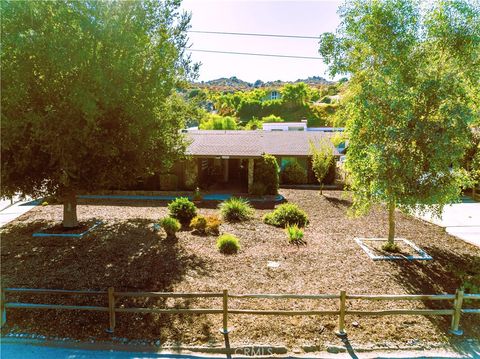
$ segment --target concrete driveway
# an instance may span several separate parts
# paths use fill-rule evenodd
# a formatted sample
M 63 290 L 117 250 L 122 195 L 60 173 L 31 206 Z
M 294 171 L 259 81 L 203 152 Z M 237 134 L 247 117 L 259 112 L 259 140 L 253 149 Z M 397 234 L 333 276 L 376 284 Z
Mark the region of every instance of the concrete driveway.
M 445 228 L 448 233 L 470 243 L 480 247 L 480 202 L 476 202 L 465 197 L 462 202 L 446 206 L 444 208 L 441 219 L 435 218 L 429 213 L 422 215 L 416 215 L 420 218 Z

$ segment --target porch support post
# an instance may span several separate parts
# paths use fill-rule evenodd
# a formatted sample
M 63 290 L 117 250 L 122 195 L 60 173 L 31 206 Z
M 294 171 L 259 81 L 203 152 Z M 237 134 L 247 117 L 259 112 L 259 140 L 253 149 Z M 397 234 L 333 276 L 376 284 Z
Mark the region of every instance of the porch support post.
M 250 192 L 253 184 L 254 178 L 254 159 L 250 158 L 248 160 L 248 192 Z

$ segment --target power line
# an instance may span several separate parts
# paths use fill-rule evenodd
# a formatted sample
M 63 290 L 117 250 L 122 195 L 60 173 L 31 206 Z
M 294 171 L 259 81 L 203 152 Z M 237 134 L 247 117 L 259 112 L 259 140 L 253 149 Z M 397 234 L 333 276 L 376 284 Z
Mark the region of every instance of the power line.
M 240 52 L 220 51 L 214 50 L 194 49 L 188 48 L 187 51 L 197 52 L 214 53 L 227 54 L 238 55 L 259 56 L 270 57 L 289 58 L 306 59 L 321 60 L 323 59 L 319 57 L 303 56 L 288 55 L 274 54 L 264 54 L 258 53 Z
M 314 39 L 319 40 L 319 36 L 306 36 L 292 35 L 270 34 L 248 33 L 227 32 L 213 31 L 204 31 L 190 30 L 187 32 L 194 33 L 210 34 L 225 35 L 246 36 L 268 37 L 285 38 L 307 39 Z

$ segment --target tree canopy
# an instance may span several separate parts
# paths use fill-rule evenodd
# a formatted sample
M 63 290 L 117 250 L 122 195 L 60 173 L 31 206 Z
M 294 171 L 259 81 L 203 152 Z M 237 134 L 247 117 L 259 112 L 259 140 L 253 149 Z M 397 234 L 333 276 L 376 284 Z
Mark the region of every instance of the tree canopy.
M 2 195 L 9 195 L 19 191 L 27 195 L 63 194 L 77 191 L 120 187 L 134 183 L 138 178 L 170 164 L 184 149 L 183 139 L 179 133 L 185 113 L 182 108 L 182 101 L 173 93 L 196 69 L 185 54 L 186 37 L 190 16 L 179 11 L 179 1 L 112 1 L 1 1 L 2 20 L 1 24 L 2 38 L 1 60 L 2 66 L 1 90 L 2 164 Z
M 389 239 L 393 242 L 394 230 L 393 216 L 395 207 L 408 211 L 433 208 L 437 214 L 445 204 L 457 199 L 465 179 L 460 162 L 468 142 L 468 124 L 475 120 L 471 87 L 478 89 L 480 70 L 480 9 L 477 5 L 463 1 L 441 1 L 428 3 L 412 0 L 354 0 L 339 9 L 341 24 L 335 33 L 326 33 L 321 36 L 319 52 L 329 66 L 332 75 L 347 74 L 351 77 L 340 115 L 346 119 L 349 146 L 346 163 L 354 199 L 354 208 L 358 214 L 367 210 L 372 203 L 387 203 L 390 210 L 390 226 Z

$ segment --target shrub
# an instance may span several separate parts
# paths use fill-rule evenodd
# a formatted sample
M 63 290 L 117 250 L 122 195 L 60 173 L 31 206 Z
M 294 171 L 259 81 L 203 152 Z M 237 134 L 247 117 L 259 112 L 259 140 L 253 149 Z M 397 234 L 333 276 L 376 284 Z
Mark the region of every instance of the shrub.
M 200 191 L 199 187 L 196 187 L 196 188 L 193 195 L 193 200 L 196 201 L 201 201 L 203 197 Z
M 244 221 L 248 220 L 254 216 L 254 210 L 248 201 L 242 198 L 231 197 L 220 204 L 219 207 L 221 215 L 225 221 L 230 222 L 237 222 Z
M 284 121 L 281 117 L 273 115 L 268 115 L 270 116 L 262 117 L 261 121 L 264 122 L 273 123 L 284 122 Z
M 174 237 L 177 231 L 178 232 L 179 231 L 181 227 L 180 223 L 177 219 L 170 217 L 166 217 L 160 220 L 160 226 L 163 228 L 167 235 L 167 237 Z
M 250 189 L 249 193 L 256 196 L 263 196 L 266 192 L 266 186 L 262 183 L 256 182 L 258 183 L 253 183 Z
M 305 184 L 307 181 L 307 174 L 305 169 L 297 162 L 289 162 L 285 167 L 282 173 L 282 182 L 286 184 Z
M 207 225 L 207 221 L 205 217 L 201 215 L 197 215 L 191 220 L 190 224 L 190 228 L 198 233 L 203 234 L 205 234 L 206 227 Z
M 217 216 L 213 215 L 211 216 L 209 216 L 205 217 L 206 221 L 206 228 L 205 230 L 207 234 L 211 234 L 218 235 L 219 231 L 219 227 L 221 223 L 221 221 Z
M 224 254 L 233 254 L 237 253 L 240 248 L 239 239 L 233 235 L 231 234 L 224 234 L 220 236 L 219 237 L 216 244 L 219 251 Z
M 266 190 L 265 194 L 274 195 L 278 193 L 279 181 L 279 167 L 276 159 L 273 155 L 264 154 L 261 159 L 256 159 L 254 163 L 254 183 L 261 183 L 265 186 Z
M 295 224 L 296 225 L 286 227 L 285 230 L 288 236 L 289 243 L 294 244 L 305 244 L 305 241 L 303 240 L 304 234 L 303 230 L 300 228 Z
M 200 234 L 211 234 L 218 235 L 219 231 L 219 227 L 221 223 L 220 219 L 216 215 L 208 216 L 197 215 L 191 220 L 190 227 L 191 229 Z
M 195 207 L 194 203 L 189 200 L 185 197 L 180 197 L 169 203 L 168 207 L 171 217 L 178 219 L 182 224 L 189 224 L 190 222 L 196 215 L 197 208 Z
M 279 227 L 285 227 L 291 225 L 297 225 L 302 228 L 308 224 L 308 219 L 306 213 L 297 206 L 297 205 L 289 203 L 285 203 L 278 206 L 274 211 L 269 213 L 265 215 L 263 219 L 265 223 L 271 225 Z

